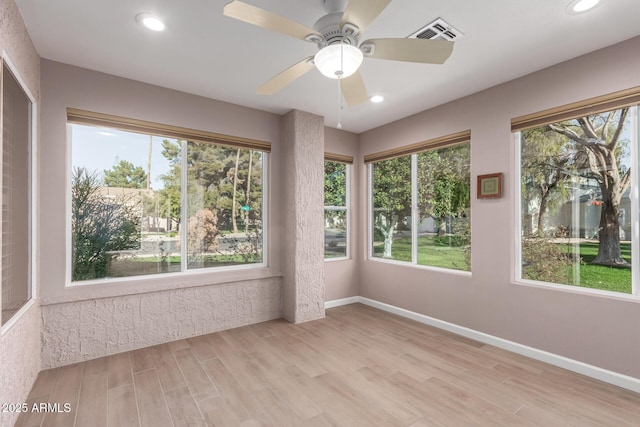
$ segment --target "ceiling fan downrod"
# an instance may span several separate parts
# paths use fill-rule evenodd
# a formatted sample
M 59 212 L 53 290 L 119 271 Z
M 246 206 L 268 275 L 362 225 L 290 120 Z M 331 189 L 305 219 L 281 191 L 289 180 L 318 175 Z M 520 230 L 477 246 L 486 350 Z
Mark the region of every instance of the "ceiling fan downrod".
M 340 60 L 340 69 L 335 72 L 338 78 L 338 104 L 339 108 L 338 113 L 338 118 L 337 129 L 342 130 L 342 125 L 341 121 L 343 105 L 343 100 L 341 88 L 341 84 L 340 80 L 344 74 L 343 69 L 344 71 L 344 43 L 341 43 Z

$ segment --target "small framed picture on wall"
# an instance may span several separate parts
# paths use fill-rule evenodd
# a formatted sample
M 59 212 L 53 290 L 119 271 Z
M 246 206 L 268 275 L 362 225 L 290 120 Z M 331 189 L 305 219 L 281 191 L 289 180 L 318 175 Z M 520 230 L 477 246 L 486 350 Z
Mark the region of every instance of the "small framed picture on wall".
M 485 199 L 502 198 L 502 185 L 503 173 L 495 173 L 493 174 L 479 175 L 477 178 L 477 199 Z

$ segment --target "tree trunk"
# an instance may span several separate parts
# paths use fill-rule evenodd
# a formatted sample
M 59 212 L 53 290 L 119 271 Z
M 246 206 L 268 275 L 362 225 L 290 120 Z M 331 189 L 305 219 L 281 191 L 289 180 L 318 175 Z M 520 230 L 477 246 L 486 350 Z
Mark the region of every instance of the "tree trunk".
M 383 258 L 392 258 L 392 254 L 393 234 L 395 228 L 394 221 L 390 221 L 388 226 L 383 228 L 384 242 Z
M 240 153 L 240 149 L 238 149 L 235 163 L 234 180 L 233 188 L 232 207 L 232 218 L 233 232 L 236 233 L 238 232 L 236 217 L 236 203 L 237 199 L 236 195 L 238 178 L 238 173 Z
M 250 207 L 251 176 L 252 168 L 252 163 L 253 153 L 251 150 L 249 153 L 249 162 L 247 180 L 246 201 L 246 205 Z M 249 215 L 249 211 L 243 211 L 245 215 L 245 233 L 248 233 L 249 223 L 248 219 Z
M 538 216 L 536 235 L 540 237 L 544 236 L 544 223 L 545 215 L 547 207 L 547 201 L 549 196 L 549 192 L 542 192 L 541 197 Z
M 149 140 L 147 169 L 146 190 L 150 190 L 151 171 L 152 149 L 152 145 L 153 139 L 152 135 L 149 135 Z M 147 228 L 148 230 L 151 226 L 151 219 L 147 216 L 146 220 L 147 222 Z M 154 218 L 154 221 L 157 221 L 157 218 Z
M 619 217 L 619 201 L 620 197 L 611 190 L 602 185 L 601 190 L 603 194 L 603 201 L 600 219 L 599 243 L 598 254 L 591 264 L 611 266 L 626 266 L 630 265 L 621 257 Z
M 567 126 L 555 124 L 548 125 L 552 130 L 573 140 L 584 150 L 585 156 L 580 167 L 586 168 L 589 172 L 598 178 L 603 200 L 600 223 L 598 256 L 591 263 L 595 264 L 613 266 L 628 266 L 627 262 L 622 259 L 620 250 L 619 209 L 622 195 L 630 185 L 630 168 L 621 175 L 620 167 L 618 163 L 618 143 L 625 127 L 626 118 L 629 111 L 627 106 L 620 110 L 619 118 L 615 119 L 616 111 L 595 115 L 605 122 L 600 128 L 589 115 L 577 119 L 582 131 L 583 137 Z M 617 123 L 609 122 L 613 118 Z
M 388 216 L 385 214 L 381 214 L 375 217 L 375 229 L 379 231 L 382 235 L 384 239 L 383 251 L 382 258 L 392 258 L 392 252 L 393 236 L 397 221 L 393 213 Z
M 437 232 L 437 236 L 442 236 L 446 235 L 447 231 L 447 224 L 446 217 L 443 216 L 443 217 L 439 219 L 438 224 Z
M 152 151 L 153 138 L 151 134 L 149 137 L 149 142 L 148 153 L 147 172 L 146 189 L 150 191 L 151 175 Z

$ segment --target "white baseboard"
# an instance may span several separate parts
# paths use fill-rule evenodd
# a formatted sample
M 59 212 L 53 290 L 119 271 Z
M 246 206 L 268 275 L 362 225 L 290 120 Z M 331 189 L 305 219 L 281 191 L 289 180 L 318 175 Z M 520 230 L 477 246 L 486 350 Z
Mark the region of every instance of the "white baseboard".
M 352 297 L 343 299 L 325 302 L 325 308 L 331 308 L 359 302 L 363 304 L 425 324 L 441 329 L 518 354 L 562 368 L 603 381 L 635 392 L 640 394 L 640 379 L 604 369 L 575 360 L 497 337 L 468 328 L 434 318 L 364 297 Z
M 325 302 L 325 309 L 327 309 L 356 303 L 360 302 L 361 297 L 357 296 L 352 296 L 354 297 L 350 297 L 336 300 L 328 301 Z

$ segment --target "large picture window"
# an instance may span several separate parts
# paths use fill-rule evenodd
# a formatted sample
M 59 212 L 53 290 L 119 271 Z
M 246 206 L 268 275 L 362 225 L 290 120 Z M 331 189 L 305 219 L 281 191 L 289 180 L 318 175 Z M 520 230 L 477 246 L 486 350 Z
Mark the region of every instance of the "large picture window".
M 637 294 L 637 222 L 638 215 L 637 184 L 638 148 L 639 144 L 637 106 L 631 105 L 595 113 L 573 116 L 568 112 L 565 118 L 531 126 L 522 125 L 516 135 L 519 149 L 520 193 L 520 230 L 518 270 L 520 280 L 542 282 L 630 294 Z
M 342 161 L 325 160 L 324 189 L 324 247 L 325 259 L 347 258 L 349 254 L 348 247 L 349 237 L 349 214 L 348 210 L 349 196 L 349 172 L 351 165 Z
M 116 128 L 70 122 L 69 127 L 72 154 L 70 227 L 71 235 L 71 282 L 99 279 L 159 274 L 206 268 L 264 264 L 263 224 L 263 201 L 265 151 L 205 141 L 188 140 L 150 133 L 132 132 Z
M 382 153 L 369 157 L 378 161 L 370 161 L 371 197 L 371 257 L 406 262 L 420 265 L 459 270 L 470 271 L 470 136 L 468 132 L 463 133 L 403 148 L 395 152 Z
M 1 325 L 5 325 L 32 297 L 31 270 L 32 263 L 31 250 L 31 191 L 32 104 L 30 97 L 25 92 L 16 77 L 8 67 L 6 63 L 2 63 L 2 214 L 2 271 L 2 292 L 0 298 L 2 305 Z

